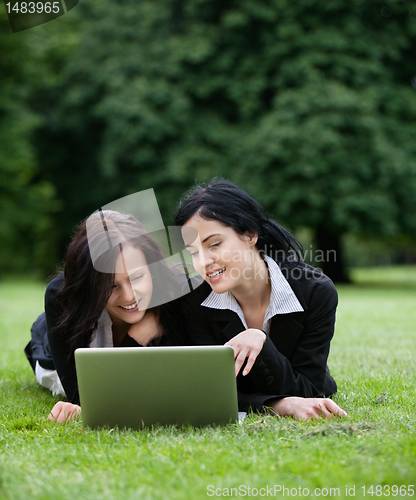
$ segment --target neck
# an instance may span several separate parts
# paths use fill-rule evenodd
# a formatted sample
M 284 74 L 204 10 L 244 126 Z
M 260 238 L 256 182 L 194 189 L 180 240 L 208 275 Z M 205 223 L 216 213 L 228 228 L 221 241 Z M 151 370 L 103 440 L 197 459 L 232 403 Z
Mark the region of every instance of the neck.
M 271 288 L 271 284 L 267 265 L 260 255 L 256 252 L 250 272 L 242 287 L 231 291 L 242 309 L 255 309 L 267 307 L 270 301 Z
M 110 314 L 110 317 L 113 324 L 112 323 L 112 328 L 113 344 L 115 347 L 121 344 L 131 325 L 117 318 L 112 318 Z

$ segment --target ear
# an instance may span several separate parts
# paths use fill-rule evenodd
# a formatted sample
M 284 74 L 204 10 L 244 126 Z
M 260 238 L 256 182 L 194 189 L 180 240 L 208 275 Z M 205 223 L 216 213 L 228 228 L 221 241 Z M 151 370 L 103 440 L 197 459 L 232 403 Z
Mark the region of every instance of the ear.
M 248 230 L 245 234 L 246 238 L 247 237 L 249 244 L 251 247 L 255 246 L 258 240 L 258 234 L 254 232 L 248 232 Z

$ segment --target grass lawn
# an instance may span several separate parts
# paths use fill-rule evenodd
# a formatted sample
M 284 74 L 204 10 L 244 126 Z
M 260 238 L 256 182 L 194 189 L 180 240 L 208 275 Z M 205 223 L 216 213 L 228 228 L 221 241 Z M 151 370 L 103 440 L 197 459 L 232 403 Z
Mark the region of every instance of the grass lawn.
M 343 498 L 351 496 L 362 499 L 365 484 L 365 497 L 390 496 L 404 497 L 409 485 L 416 485 L 416 326 L 416 268 L 400 270 L 403 280 L 391 281 L 390 274 L 360 270 L 356 285 L 339 287 L 340 302 L 329 364 L 340 389 L 334 400 L 349 413 L 347 418 L 328 421 L 296 422 L 289 418 L 251 417 L 242 425 L 199 429 L 156 428 L 144 431 L 114 430 L 85 430 L 80 421 L 61 425 L 49 422 L 46 418 L 56 399 L 38 385 L 23 352 L 32 322 L 42 310 L 44 286 L 36 282 L 7 280 L 0 284 L 0 499 L 42 499 L 100 500 L 113 499 L 188 499 L 210 498 L 216 493 L 222 496 L 264 496 L 277 498 L 299 496 L 323 496 Z

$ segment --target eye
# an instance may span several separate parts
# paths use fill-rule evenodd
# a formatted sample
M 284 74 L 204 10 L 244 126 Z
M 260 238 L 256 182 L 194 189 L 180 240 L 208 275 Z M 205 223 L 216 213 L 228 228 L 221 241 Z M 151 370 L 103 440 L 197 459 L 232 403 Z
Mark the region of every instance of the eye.
M 195 256 L 200 252 L 196 251 L 193 251 L 195 252 L 190 252 L 190 254 L 193 258 Z
M 136 281 L 141 280 L 144 276 L 144 274 L 140 275 L 130 277 L 130 281 Z
M 210 249 L 220 247 L 218 246 L 222 243 L 220 242 L 216 242 L 218 243 L 215 243 L 211 245 L 210 245 L 209 249 L 210 247 Z

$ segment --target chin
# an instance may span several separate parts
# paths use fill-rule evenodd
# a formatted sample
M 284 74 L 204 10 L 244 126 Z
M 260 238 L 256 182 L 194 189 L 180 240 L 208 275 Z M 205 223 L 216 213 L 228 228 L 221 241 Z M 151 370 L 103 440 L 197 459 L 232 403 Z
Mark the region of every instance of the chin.
M 141 310 L 136 313 L 135 313 L 133 317 L 130 317 L 126 320 L 125 321 L 130 324 L 134 324 L 140 321 L 144 317 L 146 310 L 145 308 L 145 310 Z
M 231 288 L 228 283 L 222 282 L 224 283 L 217 283 L 211 284 L 208 280 L 208 283 L 213 291 L 218 294 L 219 294 L 227 292 L 231 290 Z

